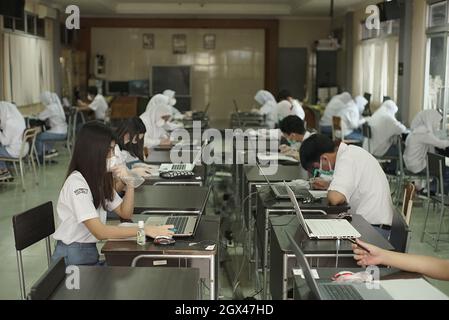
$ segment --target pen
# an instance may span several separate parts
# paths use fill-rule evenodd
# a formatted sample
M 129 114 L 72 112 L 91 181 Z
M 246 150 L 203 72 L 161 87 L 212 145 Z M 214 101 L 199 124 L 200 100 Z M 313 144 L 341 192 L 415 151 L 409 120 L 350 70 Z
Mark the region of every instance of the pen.
M 345 239 L 356 245 L 360 248 L 364 250 L 368 253 L 371 253 L 370 250 L 369 250 L 363 246 L 357 243 L 354 239 L 348 238 L 349 239 Z

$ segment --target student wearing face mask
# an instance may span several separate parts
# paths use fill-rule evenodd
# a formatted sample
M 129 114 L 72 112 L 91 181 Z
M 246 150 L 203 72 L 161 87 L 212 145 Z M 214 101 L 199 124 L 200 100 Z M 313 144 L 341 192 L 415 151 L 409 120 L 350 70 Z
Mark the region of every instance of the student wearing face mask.
M 143 144 L 144 138 L 146 132 L 146 128 L 142 120 L 138 117 L 133 117 L 122 122 L 118 129 L 116 133 L 118 137 L 118 143 L 120 147 L 124 161 L 130 166 L 135 163 L 144 162 L 144 148 Z
M 88 122 L 82 128 L 77 139 L 66 179 L 59 196 L 56 209 L 57 213 L 58 226 L 53 236 L 57 243 L 52 259 L 56 260 L 63 256 L 67 265 L 95 265 L 99 263 L 99 257 L 96 244 L 100 240 L 129 238 L 137 235 L 138 227 L 123 227 L 106 225 L 106 210 L 111 210 L 124 219 L 129 219 L 133 216 L 134 204 L 134 187 L 126 184 L 126 193 L 122 200 L 114 189 L 114 177 L 122 179 L 128 174 L 123 166 L 114 166 L 115 158 L 113 153 L 116 145 L 116 139 L 111 129 L 98 122 Z M 171 225 L 157 226 L 146 225 L 145 229 L 146 235 L 153 238 L 159 235 L 172 236 Z
M 177 102 L 175 96 L 176 92 L 172 90 L 168 89 L 162 92 L 163 95 L 168 97 L 169 99 L 169 104 L 173 118 L 179 119 L 181 118 L 182 120 L 182 115 L 181 113 L 175 106 Z
M 313 135 L 303 142 L 300 149 L 300 158 L 302 167 L 310 172 L 318 171 L 327 175 L 326 179 L 320 178 L 314 179 L 313 184 L 314 189 L 328 190 L 328 200 L 331 205 L 340 205 L 348 202 L 350 209 L 350 213 L 361 215 L 388 240 L 393 217 L 393 206 L 390 194 L 390 189 L 387 178 L 378 161 L 364 149 L 359 147 L 342 143 L 338 146 L 327 136 L 317 134 Z
M 366 105 L 368 102 L 365 98 L 361 96 L 357 96 L 356 98 L 348 103 L 346 108 L 342 109 L 337 116 L 340 116 L 342 120 L 342 127 L 344 128 L 345 138 L 347 140 L 354 140 L 362 142 L 364 138 L 361 130 L 361 126 L 367 121 L 362 115 Z
M 108 105 L 103 95 L 99 94 L 97 87 L 88 87 L 88 97 L 89 103 L 86 103 L 78 99 L 78 110 L 81 111 L 92 110 L 95 114 L 95 119 L 100 121 L 104 121 L 106 117 L 106 113 L 108 109 Z
M 171 118 L 171 110 L 169 104 L 169 98 L 161 94 L 157 94 L 153 97 L 152 97 L 147 106 L 146 110 L 140 117 L 145 125 L 146 129 L 146 133 L 144 137 L 144 147 L 149 148 L 154 147 L 158 145 L 171 145 L 168 132 L 164 127 Z
M 303 141 L 311 136 L 311 133 L 306 130 L 304 126 L 304 121 L 296 115 L 290 115 L 283 119 L 280 123 L 280 129 L 284 138 L 289 142 L 289 146 L 283 145 L 280 146 L 281 153 L 291 156 L 298 160 L 299 160 L 299 150 L 300 146 Z
M 425 110 L 418 113 L 412 122 L 410 129 L 411 131 L 406 140 L 404 154 L 404 162 L 408 170 L 414 174 L 425 173 L 427 165 L 427 153 L 435 153 L 435 148 L 444 149 L 449 148 L 449 140 L 445 139 L 440 139 L 437 135 L 441 125 L 442 116 L 437 110 Z M 449 170 L 443 167 L 443 174 L 444 186 L 447 193 L 449 190 Z
M 320 129 L 321 133 L 331 136 L 332 134 L 332 120 L 334 116 L 341 116 L 341 112 L 348 107 L 348 105 L 352 100 L 352 96 L 348 92 L 344 92 L 340 94 L 333 97 L 327 105 L 325 109 L 324 113 L 320 121 Z

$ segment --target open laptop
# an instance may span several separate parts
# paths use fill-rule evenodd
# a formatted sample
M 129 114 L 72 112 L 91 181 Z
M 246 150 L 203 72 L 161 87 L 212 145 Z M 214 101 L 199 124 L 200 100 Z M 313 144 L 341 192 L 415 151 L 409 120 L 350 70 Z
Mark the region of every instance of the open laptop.
M 256 163 L 260 173 L 264 178 L 278 200 L 279 199 L 289 199 L 290 197 L 285 186 L 286 185 L 285 181 L 283 185 L 277 184 L 272 184 L 264 172 L 263 169 L 257 161 Z M 307 189 L 303 188 L 289 187 L 293 192 L 296 199 L 303 203 L 312 203 L 316 200 L 311 193 Z
M 392 300 L 392 298 L 383 287 L 369 289 L 365 283 L 355 283 L 317 282 L 313 275 L 309 264 L 304 254 L 292 236 L 286 232 L 288 238 L 299 265 L 301 269 L 312 296 L 313 299 L 320 300 Z
M 328 240 L 351 239 L 361 238 L 360 233 L 345 219 L 306 219 L 304 218 L 294 192 L 288 185 L 284 182 L 286 188 L 289 195 L 290 199 L 294 206 L 295 211 L 300 224 L 309 238 L 312 239 Z
M 187 237 L 194 236 L 200 222 L 201 217 L 204 210 L 201 210 L 199 214 L 195 215 L 189 215 L 153 216 L 149 217 L 144 224 L 153 225 L 174 225 L 175 230 L 173 237 Z
M 202 153 L 204 148 L 207 143 L 207 141 L 205 141 L 205 142 L 201 148 L 197 153 L 192 162 L 193 163 L 167 163 L 161 164 L 159 168 L 159 172 L 178 171 L 193 171 L 196 165 L 196 164 L 201 158 Z

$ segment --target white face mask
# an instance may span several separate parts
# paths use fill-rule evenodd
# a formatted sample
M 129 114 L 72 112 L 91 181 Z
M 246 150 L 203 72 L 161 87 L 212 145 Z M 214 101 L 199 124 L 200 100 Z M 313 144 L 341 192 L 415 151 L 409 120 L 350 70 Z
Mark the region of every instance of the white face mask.
M 107 159 L 106 168 L 107 172 L 112 172 L 112 169 L 118 165 L 119 163 L 119 158 L 115 155 L 110 158 Z

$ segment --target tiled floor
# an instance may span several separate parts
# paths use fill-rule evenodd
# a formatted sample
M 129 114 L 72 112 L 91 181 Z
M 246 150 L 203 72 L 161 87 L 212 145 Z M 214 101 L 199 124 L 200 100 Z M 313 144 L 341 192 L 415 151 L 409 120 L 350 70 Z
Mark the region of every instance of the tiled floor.
M 0 264 L 0 299 L 19 299 L 19 291 L 17 267 L 11 221 L 11 217 L 16 214 L 47 201 L 51 201 L 55 204 L 66 174 L 68 159 L 68 155 L 64 152 L 58 159 L 59 163 L 48 166 L 45 172 L 41 169 L 39 175 L 39 186 L 34 185 L 31 174 L 27 171 L 27 192 L 22 192 L 20 186 L 0 184 L 0 256 L 2 260 Z M 230 284 L 227 279 L 223 267 L 220 271 L 220 278 L 221 289 L 219 293 L 222 299 L 229 299 L 233 297 L 234 287 L 241 291 L 242 296 L 252 296 L 256 293 L 248 280 L 248 263 L 242 264 L 242 248 L 238 247 L 228 249 L 229 255 L 224 263 L 230 266 L 231 273 L 230 277 L 234 279 L 241 268 L 239 287 Z M 424 208 L 414 208 L 412 222 L 412 236 L 410 246 L 410 253 L 433 255 L 449 259 L 449 243 L 441 245 L 440 251 L 436 254 L 430 245 L 419 241 L 425 214 Z M 44 243 L 43 242 L 24 251 L 25 276 L 28 287 L 46 270 L 46 259 Z M 432 281 L 440 290 L 449 295 L 449 282 Z M 443 227 L 449 231 L 449 219 L 445 218 Z M 436 213 L 432 213 L 432 218 L 436 217 Z

